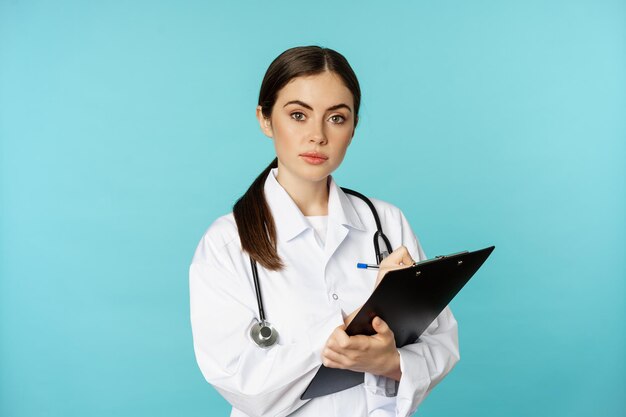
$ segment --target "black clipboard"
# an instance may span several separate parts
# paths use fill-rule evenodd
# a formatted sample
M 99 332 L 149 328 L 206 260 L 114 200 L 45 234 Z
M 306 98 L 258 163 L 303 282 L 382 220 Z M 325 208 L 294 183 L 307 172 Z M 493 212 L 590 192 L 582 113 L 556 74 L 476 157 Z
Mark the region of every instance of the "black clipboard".
M 436 318 L 477 271 L 496 247 L 492 246 L 472 252 L 462 252 L 438 257 L 420 262 L 409 268 L 388 272 L 346 329 L 347 335 L 371 335 L 375 334 L 371 323 L 374 317 L 379 316 L 389 325 L 394 334 L 397 348 L 414 342 Z M 304 400 L 326 395 L 350 388 L 363 383 L 364 373 L 344 369 L 328 368 L 322 365 L 300 398 Z

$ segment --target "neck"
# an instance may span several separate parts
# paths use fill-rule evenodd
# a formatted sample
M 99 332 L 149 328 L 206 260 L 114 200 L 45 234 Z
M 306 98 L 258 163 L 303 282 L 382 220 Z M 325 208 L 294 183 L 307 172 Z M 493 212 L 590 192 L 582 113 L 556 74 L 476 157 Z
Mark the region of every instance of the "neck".
M 328 214 L 329 178 L 328 176 L 318 181 L 312 181 L 304 180 L 288 174 L 288 172 L 279 162 L 278 171 L 276 178 L 280 185 L 284 188 L 303 214 L 306 216 L 320 216 Z

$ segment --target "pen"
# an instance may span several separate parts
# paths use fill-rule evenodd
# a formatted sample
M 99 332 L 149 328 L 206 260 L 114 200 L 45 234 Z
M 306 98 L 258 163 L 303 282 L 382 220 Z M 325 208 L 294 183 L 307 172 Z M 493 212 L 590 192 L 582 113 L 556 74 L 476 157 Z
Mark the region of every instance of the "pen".
M 357 268 L 362 269 L 379 269 L 380 267 L 380 266 L 375 264 L 357 263 Z M 410 265 L 405 265 L 408 267 L 414 266 L 418 264 L 418 262 L 414 262 L 414 263 Z
M 357 268 L 362 269 L 379 269 L 379 265 L 362 263 L 357 263 Z

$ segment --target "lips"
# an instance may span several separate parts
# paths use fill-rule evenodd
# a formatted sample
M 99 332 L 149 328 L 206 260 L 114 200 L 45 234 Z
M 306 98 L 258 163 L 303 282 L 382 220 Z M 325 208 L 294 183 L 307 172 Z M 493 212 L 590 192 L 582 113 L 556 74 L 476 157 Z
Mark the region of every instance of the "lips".
M 300 156 L 313 158 L 317 158 L 326 160 L 329 158 L 325 154 L 317 152 L 308 152 L 300 154 Z
M 324 163 L 328 158 L 328 156 L 322 153 L 318 152 L 306 152 L 299 155 L 306 161 L 306 162 L 310 164 L 317 165 Z

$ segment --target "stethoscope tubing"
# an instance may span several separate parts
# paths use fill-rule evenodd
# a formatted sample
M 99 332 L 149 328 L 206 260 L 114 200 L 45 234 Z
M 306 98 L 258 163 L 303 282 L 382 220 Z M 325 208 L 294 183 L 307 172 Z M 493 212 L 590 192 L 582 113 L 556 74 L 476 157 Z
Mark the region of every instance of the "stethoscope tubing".
M 250 258 L 251 266 L 257 301 L 259 314 L 259 318 L 261 322 L 265 322 L 265 315 L 260 287 L 258 276 L 258 271 L 256 263 L 252 258 Z

